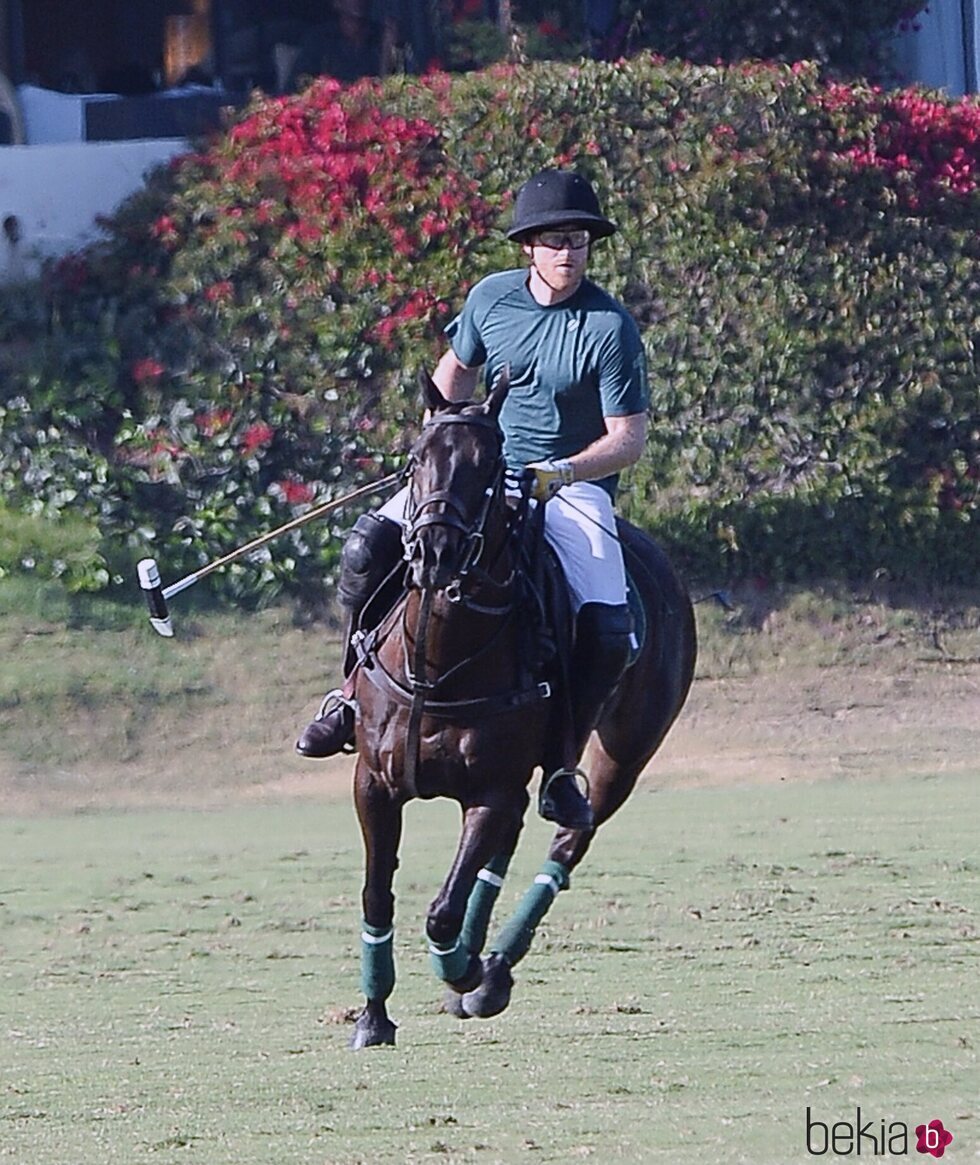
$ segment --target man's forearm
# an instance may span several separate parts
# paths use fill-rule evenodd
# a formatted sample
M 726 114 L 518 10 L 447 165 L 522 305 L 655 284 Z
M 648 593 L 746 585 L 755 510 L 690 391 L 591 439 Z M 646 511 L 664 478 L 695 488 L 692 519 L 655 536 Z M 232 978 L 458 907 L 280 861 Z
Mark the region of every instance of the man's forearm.
M 572 465 L 576 480 L 593 481 L 621 472 L 639 460 L 644 451 L 647 425 L 645 413 L 625 417 L 607 418 L 607 432 L 584 449 L 567 459 Z

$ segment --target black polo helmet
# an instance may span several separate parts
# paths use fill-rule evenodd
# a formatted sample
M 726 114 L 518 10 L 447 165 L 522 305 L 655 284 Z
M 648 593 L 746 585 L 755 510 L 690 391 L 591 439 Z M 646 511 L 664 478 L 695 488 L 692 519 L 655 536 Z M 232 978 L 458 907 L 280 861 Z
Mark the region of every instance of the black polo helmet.
M 574 222 L 588 228 L 595 239 L 608 237 L 617 231 L 616 225 L 603 216 L 597 196 L 591 184 L 577 172 L 554 169 L 545 169 L 535 174 L 523 184 L 516 195 L 512 223 L 506 235 L 510 240 L 523 241 L 535 231 Z

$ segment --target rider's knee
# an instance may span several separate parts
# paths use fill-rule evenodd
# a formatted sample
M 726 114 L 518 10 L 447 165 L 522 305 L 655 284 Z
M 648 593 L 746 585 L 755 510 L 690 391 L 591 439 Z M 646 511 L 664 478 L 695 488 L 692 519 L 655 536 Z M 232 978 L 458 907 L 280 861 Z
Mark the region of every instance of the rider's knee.
M 351 610 L 359 610 L 368 600 L 397 565 L 402 555 L 401 527 L 390 519 L 368 512 L 357 519 L 344 545 L 341 555 L 341 571 L 338 587 L 338 597 L 341 604 Z

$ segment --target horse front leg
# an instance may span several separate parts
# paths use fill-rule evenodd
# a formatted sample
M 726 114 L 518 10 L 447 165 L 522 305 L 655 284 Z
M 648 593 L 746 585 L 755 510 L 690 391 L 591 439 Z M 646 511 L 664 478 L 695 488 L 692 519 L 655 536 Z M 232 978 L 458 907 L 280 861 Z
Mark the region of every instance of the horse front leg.
M 397 866 L 402 824 L 403 798 L 393 794 L 359 757 L 355 772 L 354 798 L 365 849 L 365 877 L 362 894 L 361 983 L 366 1004 L 356 1021 L 349 1045 L 353 1049 L 375 1046 L 394 1046 L 396 1026 L 387 1013 L 386 1002 L 395 987 L 395 971 L 393 951 L 394 929 L 394 900 L 392 885 Z
M 431 904 L 427 915 L 426 932 L 434 972 L 455 992 L 462 993 L 478 986 L 483 973 L 479 952 L 483 944 L 491 912 L 521 827 L 526 798 L 516 810 L 484 806 L 470 806 L 464 810 L 463 828 L 454 863 L 439 893 Z
M 477 954 L 481 954 L 485 944 L 490 920 L 505 879 L 517 842 L 516 835 L 513 845 L 496 853 L 478 872 L 475 883 L 469 897 L 461 932 L 461 940 L 469 950 Z
M 497 853 L 479 870 L 472 890 L 468 899 L 460 939 L 465 948 L 477 955 L 482 953 L 486 940 L 490 920 L 505 879 L 521 831 L 519 826 L 511 844 Z M 464 1020 L 471 1017 L 462 1004 L 464 997 L 449 987 L 444 997 L 443 1008 L 447 1013 Z

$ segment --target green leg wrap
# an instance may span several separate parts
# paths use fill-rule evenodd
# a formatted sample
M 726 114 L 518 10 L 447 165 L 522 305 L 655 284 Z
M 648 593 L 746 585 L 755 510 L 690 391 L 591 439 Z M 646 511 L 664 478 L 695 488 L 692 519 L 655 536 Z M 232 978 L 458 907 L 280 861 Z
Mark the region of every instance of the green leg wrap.
M 393 953 L 393 928 L 381 929 L 362 922 L 362 958 L 361 985 L 364 996 L 370 1001 L 384 1001 L 391 995 L 395 982 L 395 973 Z
M 513 915 L 504 926 L 492 946 L 492 951 L 503 955 L 512 967 L 522 959 L 530 947 L 537 926 L 548 911 L 559 891 L 569 886 L 569 873 L 566 867 L 558 862 L 548 860 L 544 864 Z
M 485 943 L 490 919 L 509 865 L 511 853 L 495 855 L 479 873 L 473 889 L 470 895 L 460 937 L 462 944 L 471 952 L 480 953 Z
M 431 967 L 438 978 L 445 982 L 452 982 L 460 980 L 465 976 L 470 963 L 471 954 L 460 936 L 451 946 L 442 947 L 429 941 L 428 945 Z

